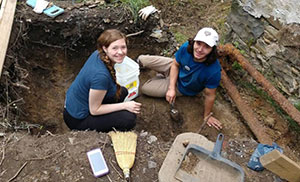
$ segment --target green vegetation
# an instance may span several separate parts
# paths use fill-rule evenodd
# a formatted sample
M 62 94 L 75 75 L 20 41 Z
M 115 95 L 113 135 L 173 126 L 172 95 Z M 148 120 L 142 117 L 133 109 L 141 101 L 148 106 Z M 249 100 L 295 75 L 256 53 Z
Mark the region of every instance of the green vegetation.
M 238 41 L 234 41 L 236 42 L 233 42 L 234 47 L 235 47 L 239 50 L 242 55 L 245 55 L 246 53 L 247 52 L 243 49 L 241 49 L 240 44 Z
M 222 17 L 222 18 L 216 20 L 216 25 L 217 23 L 219 30 L 220 28 L 220 33 L 225 31 L 225 27 L 226 17 Z M 220 43 L 221 44 L 225 44 L 225 36 L 220 36 L 219 44 Z M 222 35 L 221 33 L 220 35 Z
M 232 63 L 232 68 L 235 70 L 242 70 L 242 66 L 236 61 L 234 61 L 233 65 Z
M 295 106 L 300 112 L 300 102 L 297 102 L 295 105 Z
M 169 1 L 170 5 L 175 6 L 184 6 L 188 3 L 191 3 L 189 4 L 193 3 L 192 0 L 188 0 L 184 1 L 180 0 L 171 0 Z
M 251 90 L 264 99 L 273 106 L 278 114 L 290 123 L 289 124 L 290 129 L 300 134 L 300 127 L 297 122 L 292 119 L 275 101 L 263 90 L 259 88 L 258 88 L 252 84 L 251 83 L 247 83 L 243 81 L 240 81 L 239 85 L 240 84 L 244 87 Z M 298 109 L 299 111 L 300 109 L 300 103 L 299 103 L 294 106 Z
M 87 1 L 85 0 L 73 0 L 74 3 L 81 3 Z
M 250 51 L 250 46 L 251 48 L 252 44 L 253 46 L 256 40 L 252 37 L 253 38 L 251 38 L 247 41 L 247 45 Z
M 240 50 L 240 52 L 243 56 L 244 55 L 246 54 L 245 50 Z
M 136 21 L 137 20 L 139 15 L 138 12 L 141 9 L 149 5 L 150 5 L 150 4 L 149 0 L 119 0 L 125 8 L 127 8 L 132 14 L 134 18 L 135 23 Z
M 164 49 L 162 52 L 162 55 L 168 57 L 172 57 L 174 55 L 173 52 L 168 49 Z
M 177 43 L 181 45 L 182 44 L 188 40 L 188 37 L 180 32 L 179 33 L 178 31 L 174 33 L 175 38 Z
M 237 48 L 239 47 L 239 42 L 235 41 L 234 43 L 233 41 L 233 45 Z

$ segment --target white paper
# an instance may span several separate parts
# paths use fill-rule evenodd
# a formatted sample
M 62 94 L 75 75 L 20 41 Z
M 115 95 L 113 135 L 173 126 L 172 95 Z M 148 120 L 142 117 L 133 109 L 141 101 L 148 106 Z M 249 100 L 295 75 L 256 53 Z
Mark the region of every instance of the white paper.
M 44 0 L 37 0 L 36 3 L 36 4 L 33 10 L 34 12 L 39 14 L 43 12 L 44 9 L 48 6 L 49 2 Z

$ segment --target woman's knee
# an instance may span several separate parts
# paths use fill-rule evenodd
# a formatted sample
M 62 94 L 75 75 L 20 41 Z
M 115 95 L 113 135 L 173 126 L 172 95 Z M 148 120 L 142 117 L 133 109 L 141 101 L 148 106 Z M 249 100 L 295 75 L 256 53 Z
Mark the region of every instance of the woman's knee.
M 122 126 L 124 126 L 124 130 L 130 130 L 134 128 L 136 124 L 136 114 L 132 113 L 128 111 L 124 111 L 123 113 L 123 117 L 121 117 L 123 121 L 122 121 L 124 125 Z

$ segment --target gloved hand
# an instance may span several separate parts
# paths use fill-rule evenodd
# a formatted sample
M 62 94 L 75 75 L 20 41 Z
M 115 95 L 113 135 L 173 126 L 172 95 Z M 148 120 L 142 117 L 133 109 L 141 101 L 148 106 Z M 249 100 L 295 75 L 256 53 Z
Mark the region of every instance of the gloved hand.
M 144 8 L 143 7 L 140 11 L 139 9 L 139 16 L 144 20 L 146 20 L 150 14 L 154 13 L 158 11 L 154 6 L 150 5 L 151 6 L 148 6 Z

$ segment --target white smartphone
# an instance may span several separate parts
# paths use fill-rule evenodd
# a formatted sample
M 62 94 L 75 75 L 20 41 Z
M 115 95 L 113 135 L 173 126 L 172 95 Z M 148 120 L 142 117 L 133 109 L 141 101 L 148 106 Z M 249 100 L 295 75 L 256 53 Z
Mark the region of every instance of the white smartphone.
M 94 175 L 95 177 L 99 177 L 104 175 L 108 173 L 109 171 L 109 170 L 106 163 L 100 148 L 96 148 L 98 149 L 94 149 L 88 152 L 87 153 L 88 158 Z

